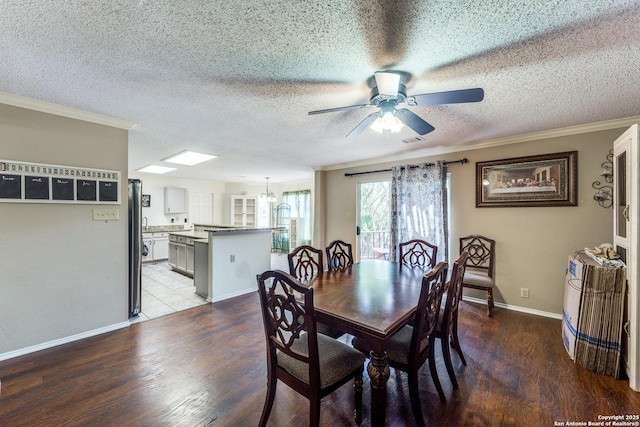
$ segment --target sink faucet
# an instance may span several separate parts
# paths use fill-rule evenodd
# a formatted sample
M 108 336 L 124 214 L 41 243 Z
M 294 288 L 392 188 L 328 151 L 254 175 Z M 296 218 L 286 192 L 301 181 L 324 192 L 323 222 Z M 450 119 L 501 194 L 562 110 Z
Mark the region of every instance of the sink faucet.
M 143 229 L 148 229 L 148 219 L 145 215 L 145 217 L 143 217 Z

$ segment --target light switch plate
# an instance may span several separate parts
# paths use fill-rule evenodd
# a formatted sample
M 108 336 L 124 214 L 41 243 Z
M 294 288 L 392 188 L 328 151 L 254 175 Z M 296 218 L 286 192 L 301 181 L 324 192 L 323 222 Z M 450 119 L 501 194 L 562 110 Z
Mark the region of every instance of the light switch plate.
M 93 221 L 100 221 L 119 220 L 119 208 L 94 208 L 93 211 Z

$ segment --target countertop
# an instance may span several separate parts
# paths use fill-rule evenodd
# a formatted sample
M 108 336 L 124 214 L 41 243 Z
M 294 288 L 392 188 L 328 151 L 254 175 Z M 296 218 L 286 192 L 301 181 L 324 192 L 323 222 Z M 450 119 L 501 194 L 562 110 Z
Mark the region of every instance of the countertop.
M 231 233 L 263 232 L 270 232 L 274 229 L 271 227 L 242 227 L 230 225 L 214 225 L 198 224 L 194 224 L 194 230 L 197 232 L 210 232 L 218 234 Z
M 194 239 L 208 239 L 208 232 L 203 231 L 185 230 L 178 230 L 176 231 L 169 231 L 170 236 L 171 235 L 176 235 L 193 238 Z
M 187 231 L 189 230 L 185 230 L 183 225 L 177 224 L 173 224 L 175 225 L 159 225 L 142 227 L 142 231 L 143 233 L 166 232 L 183 231 Z

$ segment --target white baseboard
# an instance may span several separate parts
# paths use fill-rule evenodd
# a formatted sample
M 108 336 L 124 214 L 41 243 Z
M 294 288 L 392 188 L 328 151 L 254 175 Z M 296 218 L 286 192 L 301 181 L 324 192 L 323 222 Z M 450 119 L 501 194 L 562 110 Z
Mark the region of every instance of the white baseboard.
M 238 291 L 226 294 L 212 298 L 211 297 L 207 298 L 207 301 L 212 303 L 219 302 L 225 300 L 243 295 L 254 292 L 256 292 L 256 288 L 251 288 L 249 289 L 245 289 Z
M 560 320 L 562 319 L 562 314 L 543 311 L 524 307 L 512 305 L 504 303 L 498 302 L 494 302 L 494 306 L 502 308 L 509 310 L 516 311 L 539 316 L 544 317 Z M 477 298 L 464 296 L 463 299 L 465 301 L 487 305 L 486 299 Z
M 1 354 L 0 355 L 0 361 L 6 360 L 31 353 L 46 349 L 76 341 L 98 335 L 120 329 L 130 326 L 130 322 L 127 321 L 111 325 L 101 328 L 66 337 L 25 348 Z

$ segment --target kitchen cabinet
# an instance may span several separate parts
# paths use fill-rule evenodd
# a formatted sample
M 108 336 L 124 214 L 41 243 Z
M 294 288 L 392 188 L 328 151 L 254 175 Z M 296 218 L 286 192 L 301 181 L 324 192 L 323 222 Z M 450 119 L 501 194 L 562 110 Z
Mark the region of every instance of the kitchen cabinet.
M 261 227 L 270 225 L 270 203 L 264 199 L 257 196 L 243 195 L 231 195 L 231 217 L 229 222 L 234 226 L 251 227 Z
M 169 234 L 166 232 L 154 232 L 150 233 L 143 233 L 143 244 L 147 245 L 148 251 L 147 255 L 142 257 L 142 262 L 150 261 L 163 260 L 168 258 L 168 252 Z
M 194 245 L 193 243 L 189 245 L 186 245 L 186 271 L 192 275 L 194 274 Z
M 186 213 L 188 209 L 188 197 L 186 188 L 168 187 L 164 187 L 164 214 L 173 214 Z
M 231 223 L 236 226 L 244 226 L 255 227 L 257 223 L 257 197 L 253 196 L 239 195 L 231 196 Z
M 169 237 L 169 246 L 168 263 L 173 269 L 188 276 L 193 276 L 194 268 L 194 238 L 180 235 L 170 234 Z

